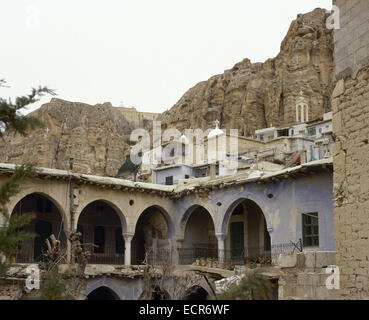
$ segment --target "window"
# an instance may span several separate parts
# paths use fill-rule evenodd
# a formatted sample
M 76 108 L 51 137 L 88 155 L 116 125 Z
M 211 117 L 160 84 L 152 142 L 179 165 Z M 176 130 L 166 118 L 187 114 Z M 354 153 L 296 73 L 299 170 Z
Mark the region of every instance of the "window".
M 303 242 L 303 246 L 306 247 L 319 246 L 319 223 L 318 214 L 319 213 L 316 212 L 312 213 L 303 213 L 302 216 L 302 222 Z
M 308 129 L 308 135 L 311 136 L 315 136 L 316 134 L 316 127 L 311 127 L 309 128 Z
M 189 179 L 190 177 L 187 173 L 185 176 L 185 179 Z
M 173 176 L 169 176 L 164 179 L 166 179 L 166 183 L 164 184 L 169 185 L 173 185 Z

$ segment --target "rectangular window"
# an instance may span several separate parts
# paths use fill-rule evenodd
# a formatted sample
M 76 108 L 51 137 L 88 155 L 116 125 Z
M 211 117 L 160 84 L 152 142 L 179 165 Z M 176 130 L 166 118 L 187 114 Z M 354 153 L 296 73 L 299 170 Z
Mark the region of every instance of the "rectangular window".
M 306 247 L 319 246 L 319 225 L 318 214 L 319 213 L 316 212 L 312 213 L 303 213 L 302 216 L 302 221 L 303 241 L 303 246 Z
M 166 185 L 173 185 L 173 176 L 169 176 L 167 177 L 166 178 Z
M 186 174 L 185 177 L 185 179 L 189 179 L 190 177 L 190 176 Z
M 310 127 L 309 129 L 308 127 L 308 132 L 309 136 L 315 136 L 316 134 L 316 127 Z

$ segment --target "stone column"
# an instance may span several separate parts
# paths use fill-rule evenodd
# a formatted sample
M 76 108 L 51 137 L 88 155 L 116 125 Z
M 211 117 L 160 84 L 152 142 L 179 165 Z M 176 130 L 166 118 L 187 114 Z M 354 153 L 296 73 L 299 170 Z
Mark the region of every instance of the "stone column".
M 125 242 L 125 265 L 131 265 L 131 242 L 134 235 L 135 234 L 127 233 L 123 233 L 123 235 Z
M 218 241 L 218 259 L 220 264 L 223 264 L 225 261 L 225 244 L 226 234 L 220 233 L 216 233 L 216 237 Z

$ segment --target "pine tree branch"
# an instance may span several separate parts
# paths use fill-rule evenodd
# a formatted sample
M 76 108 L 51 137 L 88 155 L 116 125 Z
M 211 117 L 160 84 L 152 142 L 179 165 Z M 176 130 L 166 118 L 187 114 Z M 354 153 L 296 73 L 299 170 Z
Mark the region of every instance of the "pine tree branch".
M 28 128 L 34 129 L 36 127 L 42 126 L 42 122 L 36 118 L 32 117 L 26 117 L 19 114 L 19 111 L 27 106 L 36 102 L 40 100 L 45 94 L 49 94 L 55 97 L 56 93 L 55 90 L 44 87 L 39 86 L 38 88 L 32 88 L 31 93 L 28 95 L 17 97 L 14 104 L 10 98 L 8 99 L 0 98 L 0 137 L 4 136 L 2 132 L 10 128 L 11 128 L 22 135 L 25 136 Z M 0 87 L 4 87 L 6 82 L 4 79 L 0 79 Z

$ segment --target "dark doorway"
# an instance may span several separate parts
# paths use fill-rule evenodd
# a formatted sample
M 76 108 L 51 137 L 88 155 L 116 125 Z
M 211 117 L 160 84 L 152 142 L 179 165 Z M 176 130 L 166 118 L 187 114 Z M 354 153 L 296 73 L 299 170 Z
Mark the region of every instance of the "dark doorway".
M 101 287 L 93 291 L 87 296 L 87 300 L 120 300 L 118 296 L 110 289 L 106 287 Z
M 41 220 L 40 220 L 36 222 L 35 227 L 35 232 L 37 235 L 34 241 L 34 261 L 38 261 L 42 258 L 42 254 L 46 252 L 47 250 L 46 240 L 52 233 L 52 224 L 49 222 Z
M 153 289 L 152 293 L 152 297 L 151 300 L 169 300 L 168 297 L 165 292 L 161 290 L 159 286 L 155 286 Z
M 207 300 L 208 294 L 208 293 L 206 290 L 199 286 L 197 286 L 192 288 L 191 288 L 188 293 L 184 300 Z
M 232 222 L 230 227 L 231 235 L 231 250 L 232 258 L 238 258 L 242 257 L 244 250 L 244 223 L 242 222 Z

